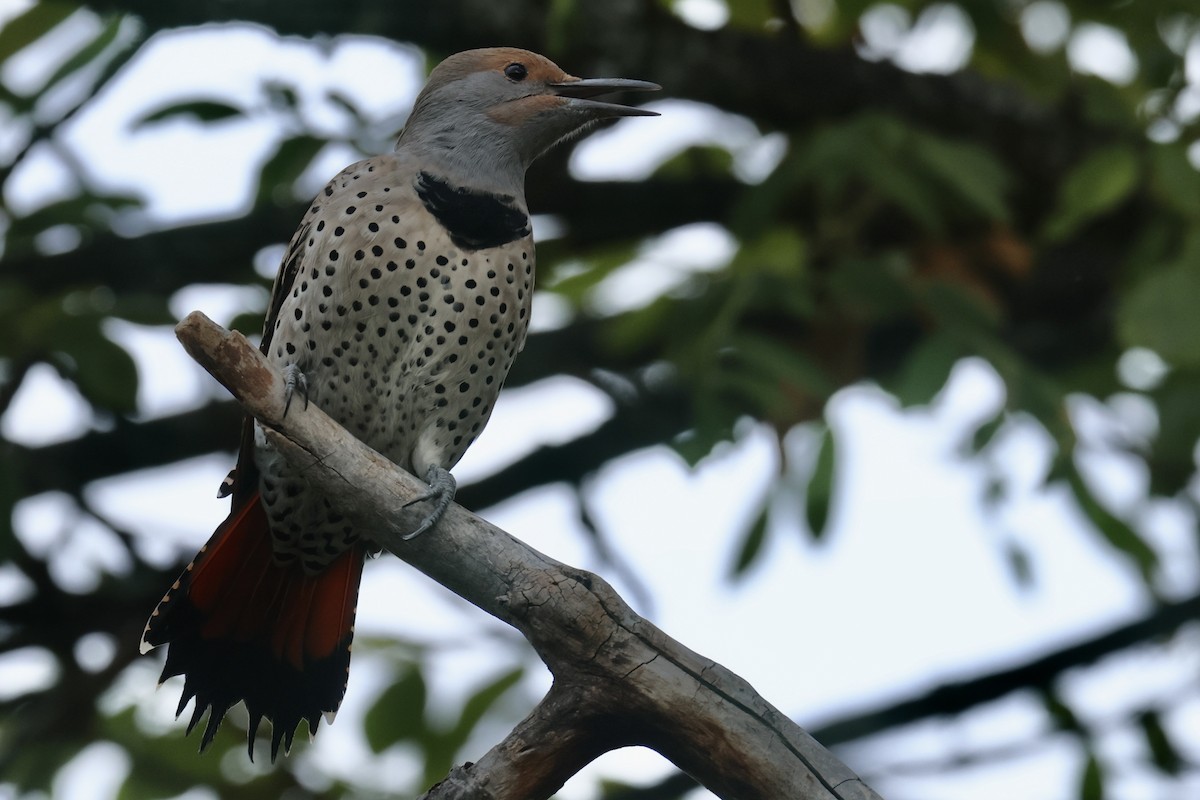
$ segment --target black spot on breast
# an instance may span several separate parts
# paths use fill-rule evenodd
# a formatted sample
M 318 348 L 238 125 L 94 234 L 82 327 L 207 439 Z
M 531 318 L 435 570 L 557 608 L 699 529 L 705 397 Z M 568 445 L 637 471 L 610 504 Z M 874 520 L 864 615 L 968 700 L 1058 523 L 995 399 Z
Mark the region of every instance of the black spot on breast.
M 499 246 L 528 236 L 530 232 L 529 220 L 525 213 L 513 205 L 513 197 L 471 190 L 464 187 L 453 188 L 447 182 L 426 172 L 420 172 L 415 183 L 416 191 L 426 208 L 446 230 L 454 244 L 465 250 L 476 250 Z

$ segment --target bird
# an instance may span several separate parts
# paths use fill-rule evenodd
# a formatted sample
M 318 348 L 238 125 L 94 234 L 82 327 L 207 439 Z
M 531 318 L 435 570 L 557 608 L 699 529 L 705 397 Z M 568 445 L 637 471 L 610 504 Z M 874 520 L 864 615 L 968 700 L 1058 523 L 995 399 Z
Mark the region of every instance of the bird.
M 259 349 L 285 374 L 287 405 L 311 402 L 397 465 L 426 480 L 429 489 L 416 500 L 429 509 L 410 537 L 434 528 L 456 493 L 451 470 L 483 428 L 528 330 L 535 273 L 534 241 L 524 190 L 526 168 L 554 145 L 608 118 L 657 115 L 649 109 L 596 99 L 610 92 L 659 90 L 644 80 L 572 77 L 543 55 L 510 46 L 461 51 L 433 68 L 391 152 L 351 164 L 316 194 L 285 251 L 268 306 Z M 303 474 L 272 449 L 256 422 L 244 421 L 237 464 L 217 495 L 231 497 L 231 512 L 156 606 L 143 631 L 141 652 L 167 645 L 160 685 L 180 674 L 184 680 L 176 717 L 194 700 L 188 734 L 208 712 L 199 749 L 209 747 L 226 712 L 240 700 L 248 712 L 247 752 L 251 760 L 262 719 L 271 721 L 270 760 L 290 751 L 296 729 L 304 721 L 313 737 L 323 716 L 330 723 L 346 691 L 358 593 L 365 557 L 379 549 L 332 498 L 310 488 Z

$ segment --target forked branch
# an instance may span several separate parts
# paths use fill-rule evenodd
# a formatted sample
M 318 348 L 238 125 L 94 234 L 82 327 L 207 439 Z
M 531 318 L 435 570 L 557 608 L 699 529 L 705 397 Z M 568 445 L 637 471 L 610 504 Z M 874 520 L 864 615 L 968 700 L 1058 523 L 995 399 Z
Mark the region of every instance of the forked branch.
M 418 511 L 403 511 L 402 504 L 422 493 L 425 485 L 363 444 L 317 408 L 294 403 L 285 417 L 283 378 L 245 338 L 194 312 L 176 327 L 177 335 L 191 356 L 216 377 L 261 424 L 284 457 L 304 468 L 311 484 L 338 503 L 361 530 L 370 530 L 374 541 L 463 598 L 522 632 L 554 675 L 553 688 L 526 719 L 476 763 L 458 767 L 424 796 L 428 800 L 532 800 L 549 797 L 571 776 L 601 753 L 627 745 L 644 745 L 659 752 L 720 797 L 735 800 L 868 800 L 880 797 L 828 751 L 726 668 L 689 650 L 636 614 L 600 577 L 553 560 L 455 504 L 434 530 L 408 542 L 400 537 L 413 527 Z

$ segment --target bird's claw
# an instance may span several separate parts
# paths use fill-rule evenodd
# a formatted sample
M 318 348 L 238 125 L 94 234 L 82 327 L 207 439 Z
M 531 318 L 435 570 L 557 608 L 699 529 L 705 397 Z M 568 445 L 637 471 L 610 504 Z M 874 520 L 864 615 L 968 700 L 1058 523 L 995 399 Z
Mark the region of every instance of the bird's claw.
M 446 470 L 438 466 L 431 466 L 426 473 L 425 479 L 429 487 L 428 491 L 404 504 L 405 508 L 424 501 L 432 501 L 432 508 L 415 530 L 400 537 L 405 541 L 413 539 L 431 529 L 439 522 L 454 498 L 457 486 L 454 477 Z
M 284 368 L 283 373 L 285 381 L 285 402 L 284 417 L 288 413 L 294 395 L 298 393 L 303 397 L 305 411 L 308 407 L 309 400 L 307 379 L 303 371 L 294 363 L 289 363 Z

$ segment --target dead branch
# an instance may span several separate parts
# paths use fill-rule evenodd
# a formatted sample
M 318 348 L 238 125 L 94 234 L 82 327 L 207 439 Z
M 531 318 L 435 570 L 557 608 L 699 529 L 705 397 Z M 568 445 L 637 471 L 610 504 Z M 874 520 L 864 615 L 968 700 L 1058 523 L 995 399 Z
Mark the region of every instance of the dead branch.
M 400 538 L 415 525 L 419 510 L 402 511 L 403 504 L 423 492 L 425 485 L 364 445 L 316 407 L 294 403 L 285 418 L 283 378 L 242 335 L 226 331 L 197 311 L 180 323 L 175 332 L 191 356 L 215 376 L 262 425 L 283 456 L 306 469 L 309 479 L 380 545 L 468 601 L 521 631 L 554 675 L 553 688 L 526 719 L 476 763 L 460 766 L 424 796 L 428 800 L 527 800 L 549 797 L 572 775 L 603 752 L 629 745 L 644 745 L 659 752 L 720 797 L 735 800 L 878 800 L 879 796 L 828 751 L 729 670 L 679 644 L 636 613 L 600 577 L 553 560 L 455 504 L 435 530 L 408 542 Z

